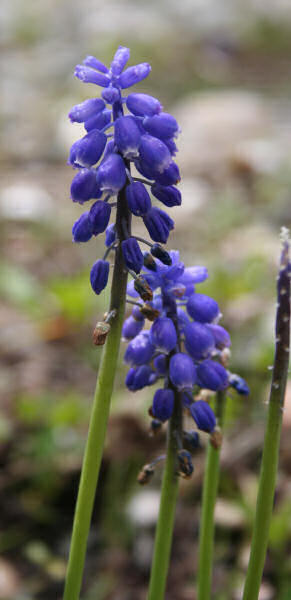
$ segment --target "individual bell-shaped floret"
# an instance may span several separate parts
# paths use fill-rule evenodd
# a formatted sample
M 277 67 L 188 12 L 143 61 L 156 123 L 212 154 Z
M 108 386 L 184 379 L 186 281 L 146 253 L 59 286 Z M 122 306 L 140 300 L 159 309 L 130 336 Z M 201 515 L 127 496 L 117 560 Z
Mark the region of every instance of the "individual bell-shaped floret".
M 170 418 L 173 412 L 174 406 L 174 394 L 173 390 L 169 389 L 159 389 L 155 392 L 153 400 L 152 411 L 153 416 L 163 422 L 164 422 Z
M 139 151 L 141 160 L 148 164 L 152 170 L 161 173 L 167 168 L 168 168 L 171 162 L 171 156 L 170 152 L 167 147 L 162 141 L 157 138 L 150 135 L 144 135 L 140 137 L 140 142 Z
M 106 286 L 108 281 L 109 271 L 109 262 L 102 260 L 97 260 L 93 266 L 90 273 L 90 280 L 93 291 L 98 295 Z
M 159 183 L 162 185 L 166 186 L 173 185 L 177 184 L 180 180 L 181 179 L 179 169 L 177 165 L 174 161 L 172 161 L 167 168 L 166 167 L 162 173 L 156 171 L 153 178 L 154 179 Z
M 154 322 L 150 330 L 150 340 L 157 350 L 167 353 L 174 349 L 177 343 L 177 335 L 173 320 L 167 317 L 158 317 Z
M 110 154 L 100 165 L 97 170 L 97 182 L 101 190 L 110 192 L 114 194 L 118 192 L 125 184 L 126 180 L 126 175 L 124 162 L 120 155 L 116 154 Z
M 174 221 L 170 218 L 168 214 L 156 207 L 152 207 L 145 217 L 142 218 L 152 240 L 156 242 L 162 243 L 166 243 L 170 232 L 174 227 Z
M 154 358 L 153 363 L 156 370 L 159 375 L 166 375 L 167 373 L 167 358 L 164 354 L 160 354 Z
M 151 70 L 151 66 L 147 63 L 140 63 L 140 64 L 127 68 L 121 75 L 119 78 L 119 85 L 124 89 L 132 86 L 141 81 L 148 76 Z
M 112 74 L 115 76 L 119 76 L 123 70 L 130 57 L 130 52 L 129 48 L 121 46 L 119 46 L 115 54 L 110 66 Z
M 143 126 L 146 131 L 151 135 L 163 140 L 169 138 L 171 138 L 177 135 L 179 131 L 179 128 L 176 119 L 171 115 L 164 112 L 159 113 L 161 114 L 150 117 L 146 117 L 143 121 Z
M 200 387 L 215 391 L 223 390 L 229 385 L 228 374 L 225 368 L 219 363 L 211 359 L 207 359 L 197 366 L 197 383 Z
M 236 374 L 230 374 L 229 379 L 229 385 L 235 389 L 239 394 L 244 395 L 248 395 L 250 392 L 249 386 L 243 378 Z
M 137 157 L 141 138 L 141 133 L 139 128 L 136 122 L 134 117 L 128 116 L 123 116 L 116 119 L 114 126 L 114 137 L 117 148 L 121 152 L 124 157 L 129 159 Z
M 202 400 L 198 400 L 192 404 L 191 404 L 190 408 L 190 412 L 198 428 L 199 429 L 206 432 L 211 433 L 214 429 L 216 425 L 216 419 L 214 413 L 212 409 L 208 403 Z
M 180 278 L 180 282 L 185 284 L 186 285 L 191 284 L 200 283 L 204 281 L 208 278 L 208 271 L 206 267 L 202 266 L 195 266 L 193 267 L 189 267 L 185 268 L 183 274 Z
M 154 196 L 165 205 L 169 207 L 180 206 L 182 201 L 181 192 L 176 188 L 172 186 L 163 186 L 159 184 L 155 184 L 151 187 L 151 191 Z
M 134 181 L 126 187 L 126 196 L 129 210 L 136 216 L 144 216 L 148 213 L 151 208 L 151 200 L 149 195 L 145 187 L 141 182 Z
M 208 328 L 211 332 L 214 338 L 215 342 L 215 347 L 220 350 L 222 350 L 231 346 L 231 341 L 229 333 L 222 326 L 215 324 L 208 324 L 207 326 Z
M 110 82 L 109 75 L 97 72 L 94 68 L 84 65 L 76 65 L 74 75 L 84 83 L 92 83 L 98 85 L 102 87 L 107 87 Z
M 116 228 L 114 223 L 111 224 L 106 227 L 105 238 L 105 246 L 108 247 L 112 245 L 115 242 L 116 238 Z
M 124 321 L 122 329 L 122 335 L 125 340 L 130 340 L 134 338 L 140 333 L 143 328 L 145 319 L 139 320 L 138 321 L 131 315 Z
M 152 116 L 159 113 L 162 109 L 162 106 L 159 101 L 155 98 L 149 95 L 140 93 L 133 93 L 128 95 L 126 102 L 126 106 L 131 113 L 137 116 Z
M 204 294 L 194 293 L 189 299 L 187 303 L 187 311 L 190 316 L 197 321 L 204 323 L 210 323 L 219 316 L 219 307 L 216 301 L 210 297 Z
M 190 388 L 196 383 L 196 369 L 194 364 L 191 358 L 187 354 L 183 353 L 177 353 L 171 357 L 170 361 L 169 370 L 169 374 L 171 381 L 175 387 L 179 390 Z
M 145 331 L 139 334 L 129 343 L 125 352 L 124 358 L 125 362 L 133 366 L 139 366 L 147 363 L 151 360 L 153 356 L 155 351 L 154 347 L 150 341 L 149 336 L 149 332 Z
M 96 177 L 96 171 L 93 169 L 87 169 L 83 168 L 75 176 L 72 182 L 71 187 L 71 197 L 74 202 L 78 202 L 82 204 L 86 201 L 95 197 L 100 197 L 101 193 L 97 184 Z
M 79 104 L 74 106 L 70 111 L 68 115 L 71 121 L 80 123 L 84 122 L 93 117 L 105 109 L 105 104 L 103 100 L 98 98 L 92 98 L 86 100 Z
M 73 144 L 70 151 L 70 154 L 68 163 L 76 167 L 88 167 L 92 166 L 98 162 L 103 153 L 107 140 L 107 138 L 105 134 L 96 129 L 94 129 L 88 133 L 84 137 Z
M 131 313 L 133 318 L 137 321 L 142 321 L 144 324 L 144 316 L 141 311 L 142 306 L 133 306 L 132 313 Z
M 73 239 L 74 242 L 86 242 L 91 239 L 92 235 L 92 231 L 91 224 L 89 217 L 89 211 L 83 213 L 79 219 L 75 222 L 72 229 Z
M 97 200 L 91 207 L 89 214 L 89 218 L 91 223 L 92 231 L 95 236 L 105 231 L 109 221 L 111 212 L 111 208 L 109 204 L 101 200 Z
M 87 132 L 89 132 L 94 129 L 102 130 L 105 127 L 110 123 L 112 114 L 111 110 L 107 109 L 104 110 L 95 115 L 90 117 L 89 119 L 85 121 L 84 126 Z
M 143 265 L 143 255 L 141 251 L 138 243 L 135 238 L 132 237 L 122 242 L 122 249 L 123 257 L 126 267 L 136 273 L 140 272 Z
M 187 351 L 194 359 L 199 360 L 208 357 L 214 349 L 215 345 L 213 335 L 205 325 L 201 323 L 196 322 L 192 322 L 185 326 L 185 346 Z
M 156 378 L 156 375 L 152 369 L 147 365 L 143 365 L 137 368 L 130 368 L 126 376 L 125 383 L 129 390 L 134 392 L 154 383 Z
M 99 71 L 102 73 L 108 73 L 109 69 L 98 59 L 95 57 L 91 55 L 89 55 L 83 60 L 83 64 Z
M 164 142 L 167 146 L 171 154 L 171 156 L 175 156 L 178 151 L 176 144 L 172 138 L 168 139 L 163 139 Z

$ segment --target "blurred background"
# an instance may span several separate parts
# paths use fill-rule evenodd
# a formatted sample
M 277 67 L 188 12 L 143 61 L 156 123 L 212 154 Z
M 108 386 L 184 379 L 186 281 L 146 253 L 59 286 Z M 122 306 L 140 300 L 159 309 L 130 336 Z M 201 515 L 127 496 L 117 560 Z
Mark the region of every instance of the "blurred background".
M 89 267 L 102 253 L 103 239 L 84 245 L 71 244 L 71 227 L 82 211 L 70 201 L 69 188 L 73 173 L 66 163 L 70 143 L 81 136 L 79 126 L 68 123 L 67 114 L 71 106 L 96 93 L 93 85 L 84 85 L 73 77 L 74 66 L 90 53 L 109 63 L 118 44 L 131 47 L 131 64 L 147 61 L 153 66 L 150 77 L 135 88 L 158 97 L 168 111 L 176 117 L 182 129 L 177 160 L 182 173 L 183 207 L 169 210 L 177 224 L 168 244 L 179 250 L 186 265 L 199 264 L 208 266 L 210 279 L 199 289 L 219 301 L 224 325 L 232 334 L 231 369 L 246 378 L 252 390 L 249 399 L 232 394 L 228 402 L 226 436 L 222 456 L 223 471 L 216 515 L 217 524 L 213 600 L 239 600 L 248 557 L 267 398 L 273 352 L 276 272 L 280 250 L 279 227 L 290 226 L 291 144 L 291 6 L 289 0 L 162 0 L 134 1 L 2 0 L 0 11 L 1 78 L 0 213 L 1 218 L 0 319 L 1 380 L 0 445 L 0 600 L 51 600 L 61 598 L 77 486 L 100 353 L 91 343 L 92 328 L 108 306 L 109 288 L 98 298 L 88 284 Z M 153 393 L 148 390 L 129 395 L 123 385 L 125 370 L 121 357 L 88 551 L 83 600 L 141 600 L 145 598 L 159 498 L 160 469 L 148 487 L 140 489 L 135 481 L 140 468 L 163 449 L 166 437 L 149 438 L 147 410 Z M 275 511 L 260 600 L 287 600 L 291 598 L 291 445 L 291 390 L 289 386 L 285 412 Z M 189 600 L 194 598 L 200 499 L 205 453 L 203 449 L 195 458 L 195 473 L 191 481 L 181 482 L 167 600 Z

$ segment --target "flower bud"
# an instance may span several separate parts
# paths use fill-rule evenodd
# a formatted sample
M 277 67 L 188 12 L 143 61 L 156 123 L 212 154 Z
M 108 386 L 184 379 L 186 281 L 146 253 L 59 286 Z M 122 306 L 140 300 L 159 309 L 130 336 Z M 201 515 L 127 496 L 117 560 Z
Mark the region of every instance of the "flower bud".
M 188 479 L 190 478 L 193 472 L 194 468 L 192 463 L 192 459 L 190 454 L 187 450 L 183 449 L 177 453 L 177 455 L 179 466 L 179 473 L 183 478 Z
M 189 267 L 185 269 L 180 279 L 180 281 L 186 285 L 191 284 L 200 283 L 204 281 L 208 278 L 208 272 L 206 267 L 199 266 L 195 266 L 193 267 Z
M 160 201 L 165 205 L 169 207 L 180 206 L 182 201 L 181 192 L 176 188 L 172 186 L 163 186 L 159 184 L 154 184 L 151 188 L 152 194 Z
M 152 240 L 156 242 L 166 243 L 170 232 L 174 227 L 174 221 L 165 212 L 158 208 L 152 207 L 145 217 L 142 218 Z
M 123 70 L 130 57 L 130 52 L 129 48 L 121 46 L 119 46 L 117 50 L 111 63 L 111 71 L 114 76 L 119 76 Z
M 98 295 L 106 286 L 108 281 L 109 271 L 109 262 L 102 260 L 98 260 L 93 266 L 90 273 L 90 280 L 93 291 Z
M 131 237 L 121 242 L 123 257 L 126 267 L 136 273 L 139 273 L 143 265 L 143 255 L 141 251 L 138 243 L 135 238 Z
M 102 91 L 101 95 L 105 102 L 109 104 L 112 104 L 120 100 L 120 91 L 116 88 L 113 86 L 109 86 L 109 87 Z
M 150 168 L 158 172 L 159 173 L 163 173 L 164 170 L 170 166 L 171 160 L 171 155 L 166 145 L 162 141 L 157 138 L 150 135 L 143 135 L 140 139 L 139 153 L 140 153 L 141 160 L 150 165 Z
M 250 391 L 249 387 L 244 379 L 238 375 L 234 374 L 230 374 L 229 381 L 229 385 L 235 389 L 239 394 L 244 395 L 249 395 Z
M 109 225 L 108 225 L 106 229 L 105 236 L 105 246 L 108 247 L 112 245 L 115 242 L 116 238 L 116 231 L 115 224 L 113 223 Z
M 190 316 L 197 321 L 201 323 L 211 323 L 219 314 L 219 309 L 218 305 L 216 301 L 210 297 L 204 294 L 194 293 L 189 299 L 187 303 L 187 311 Z
M 97 200 L 91 207 L 89 214 L 89 218 L 91 225 L 93 235 L 97 235 L 105 231 L 109 221 L 111 212 L 111 208 L 109 204 L 101 200 Z
M 210 433 L 214 430 L 216 423 L 216 419 L 213 411 L 209 404 L 203 400 L 198 400 L 190 406 L 190 412 L 198 428 L 203 431 Z
M 162 173 L 156 172 L 155 176 L 152 178 L 162 185 L 166 186 L 173 185 L 177 184 L 180 180 L 181 179 L 179 169 L 176 163 L 172 161 L 168 166 Z
M 149 332 L 141 332 L 129 343 L 125 352 L 124 359 L 126 363 L 135 366 L 139 366 L 148 363 L 152 359 L 155 349 L 151 342 L 149 338 Z
M 144 388 L 152 383 L 152 376 L 154 373 L 152 369 L 147 365 L 143 365 L 136 368 L 130 368 L 126 376 L 125 383 L 129 390 L 133 392 Z
M 169 389 L 159 389 L 155 392 L 153 400 L 152 411 L 153 416 L 163 422 L 169 419 L 173 413 L 174 405 L 174 394 L 173 390 Z
M 124 157 L 129 159 L 134 158 L 138 155 L 138 151 L 140 143 L 141 137 L 140 129 L 139 128 L 135 121 L 135 118 L 130 116 L 123 116 L 116 119 L 114 126 L 114 137 L 117 148 L 122 153 Z
M 215 391 L 223 390 L 227 387 L 229 383 L 228 378 L 228 374 L 225 368 L 219 363 L 210 359 L 207 359 L 197 366 L 197 383 L 200 387 Z
M 93 129 L 96 129 L 101 130 L 109 124 L 111 120 L 111 110 L 107 109 L 105 109 L 97 114 L 93 116 L 92 116 L 85 121 L 84 126 L 87 132 L 89 132 Z
M 144 319 L 139 321 L 135 320 L 133 316 L 130 316 L 124 321 L 122 329 L 122 337 L 126 340 L 130 340 L 134 338 L 140 333 L 143 328 L 144 323 Z
M 208 328 L 211 332 L 214 338 L 215 343 L 215 347 L 219 349 L 220 350 L 222 350 L 231 346 L 231 341 L 229 333 L 225 330 L 222 326 L 214 324 L 208 324 L 207 326 Z
M 88 167 L 92 166 L 97 163 L 99 159 L 103 153 L 107 140 L 107 138 L 105 134 L 96 129 L 91 131 L 81 139 L 74 143 L 71 148 L 69 159 L 68 163 L 73 166 L 80 167 Z
M 214 339 L 211 333 L 205 325 L 201 323 L 196 322 L 192 322 L 185 326 L 185 346 L 187 351 L 194 359 L 199 360 L 208 357 L 214 349 Z
M 81 65 L 76 65 L 74 75 L 84 83 L 92 83 L 98 85 L 102 87 L 106 87 L 110 84 L 110 79 L 107 74 L 98 73 L 96 70 L 89 66 Z
M 183 353 L 177 353 L 171 357 L 169 367 L 169 375 L 172 382 L 175 387 L 179 390 L 190 388 L 196 383 L 196 369 L 194 364 L 191 358 L 187 354 Z
M 128 68 L 120 75 L 119 82 L 120 86 L 124 89 L 132 86 L 141 81 L 148 76 L 151 70 L 151 66 L 147 63 L 142 63 Z
M 73 241 L 78 243 L 81 242 L 86 242 L 91 239 L 92 235 L 92 230 L 90 221 L 89 216 L 89 212 L 84 212 L 81 216 L 74 224 L 72 230 L 73 237 Z
M 167 371 L 167 359 L 165 355 L 164 354 L 160 354 L 155 358 L 154 359 L 153 363 L 156 370 L 159 375 L 166 375 Z
M 137 116 L 152 116 L 159 113 L 162 109 L 162 106 L 159 101 L 155 98 L 149 95 L 140 93 L 133 93 L 128 95 L 126 102 L 126 106 L 130 112 Z
M 129 210 L 136 216 L 142 216 L 146 215 L 151 208 L 151 200 L 149 195 L 144 185 L 140 182 L 133 182 L 126 187 L 126 196 Z
M 96 171 L 93 169 L 81 169 L 75 176 L 72 182 L 71 187 L 71 197 L 74 202 L 78 202 L 81 204 L 96 196 L 95 195 L 98 191 L 98 186 L 96 180 Z
M 148 269 L 155 272 L 157 271 L 157 265 L 152 256 L 149 252 L 144 252 L 143 254 L 144 266 Z
M 116 154 L 110 154 L 106 160 L 98 167 L 97 172 L 97 182 L 101 190 L 110 192 L 114 194 L 118 192 L 125 184 L 126 180 L 126 175 L 124 162 L 120 155 Z
M 176 119 L 171 115 L 162 111 L 160 114 L 151 117 L 147 116 L 143 121 L 143 127 L 149 134 L 162 140 L 176 136 L 179 130 L 179 128 Z
M 105 109 L 105 104 L 103 100 L 98 98 L 91 98 L 93 99 L 88 99 L 81 103 L 72 107 L 68 115 L 71 122 L 76 122 L 80 123 L 84 122 L 93 117 Z
M 175 327 L 173 322 L 170 318 L 164 317 L 158 317 L 154 322 L 150 330 L 150 341 L 159 351 L 167 353 L 174 349 L 177 343 L 177 336 Z
M 153 244 L 150 251 L 152 255 L 156 258 L 157 258 L 164 264 L 168 266 L 172 265 L 172 260 L 170 254 L 166 251 L 157 243 L 156 243 L 154 244 Z
M 89 55 L 83 60 L 83 64 L 103 73 L 108 73 L 109 70 L 108 69 L 104 64 L 95 57 L 90 55 Z

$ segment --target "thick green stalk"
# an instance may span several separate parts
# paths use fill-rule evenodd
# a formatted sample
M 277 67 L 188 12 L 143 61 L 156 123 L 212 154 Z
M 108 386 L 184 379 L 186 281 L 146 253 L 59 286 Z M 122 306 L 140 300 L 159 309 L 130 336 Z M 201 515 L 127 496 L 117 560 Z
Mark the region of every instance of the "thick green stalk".
M 220 447 L 216 448 L 209 442 L 208 444 L 202 498 L 202 510 L 199 540 L 199 552 L 198 583 L 197 600 L 209 600 L 211 596 L 212 570 L 214 541 L 214 512 L 219 482 L 220 460 Z M 226 398 L 226 391 L 217 392 L 215 411 L 218 423 L 222 429 L 224 417 Z
M 181 404 L 179 395 L 176 391 L 175 398 L 175 406 L 174 413 L 170 420 L 168 433 L 167 454 L 163 478 L 161 494 L 159 514 L 156 532 L 155 542 L 148 596 L 148 600 L 163 600 L 165 592 L 172 541 L 176 504 L 179 484 L 177 472 L 177 453 L 178 449 L 177 442 L 177 431 L 180 431 L 181 413 Z
M 282 416 L 287 378 L 289 361 L 290 311 L 290 283 L 289 278 L 290 270 L 288 241 L 285 234 L 278 281 L 278 297 L 276 327 L 276 343 L 274 364 L 265 436 L 259 483 L 255 520 L 252 539 L 251 550 L 243 596 L 243 600 L 258 600 L 268 542 L 270 524 L 272 515 L 278 463 Z
M 110 404 L 118 358 L 122 326 L 124 317 L 127 277 L 127 273 L 124 268 L 121 248 L 120 245 L 116 251 L 111 293 L 110 311 L 116 311 L 116 315 L 111 322 L 111 327 L 104 348 L 98 375 L 82 469 L 74 520 L 64 595 L 64 600 L 78 600 L 81 587 L 87 546 L 87 542 L 103 450 L 109 414 Z M 130 218 L 126 202 L 124 190 L 118 196 L 116 224 L 119 240 L 123 239 L 123 229 L 121 224 L 123 219 L 127 226 L 127 230 L 130 231 Z

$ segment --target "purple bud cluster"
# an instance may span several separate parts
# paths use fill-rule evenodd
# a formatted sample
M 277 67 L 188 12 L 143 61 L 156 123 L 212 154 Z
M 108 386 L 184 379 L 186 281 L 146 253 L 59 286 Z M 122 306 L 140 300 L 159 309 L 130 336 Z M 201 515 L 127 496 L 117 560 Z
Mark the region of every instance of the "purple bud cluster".
M 167 207 L 181 205 L 181 195 L 175 184 L 180 180 L 179 169 L 173 158 L 177 151 L 175 140 L 179 131 L 178 125 L 173 116 L 165 112 L 158 99 L 143 93 L 131 93 L 127 94 L 123 91 L 145 79 L 152 69 L 147 62 L 125 68 L 130 56 L 129 48 L 119 47 L 109 68 L 93 56 L 87 56 L 81 65 L 76 65 L 75 76 L 83 82 L 97 85 L 102 87 L 101 98 L 88 99 L 73 107 L 69 113 L 69 117 L 72 122 L 83 123 L 86 134 L 72 145 L 67 163 L 77 170 L 71 185 L 71 197 L 73 201 L 82 204 L 92 201 L 90 208 L 80 216 L 73 226 L 73 242 L 87 242 L 93 237 L 105 232 L 105 244 L 108 249 L 103 260 L 98 260 L 93 266 L 90 279 L 93 289 L 98 295 L 107 284 L 109 264 L 106 260 L 109 250 L 113 250 L 121 243 L 124 262 L 127 269 L 139 275 L 144 263 L 144 256 L 136 239 L 130 235 L 130 231 L 123 231 L 121 236 L 117 226 L 109 223 L 114 203 L 108 202 L 123 190 L 128 209 L 132 215 L 142 218 L 151 239 L 158 244 L 167 242 L 170 231 L 174 228 L 174 222 L 164 210 L 151 204 L 155 200 Z
M 220 391 L 232 386 L 241 394 L 247 394 L 249 390 L 245 381 L 237 375 L 230 373 L 225 366 L 228 352 L 231 342 L 228 332 L 218 323 L 221 317 L 219 306 L 214 299 L 196 290 L 196 286 L 208 278 L 207 268 L 199 266 L 185 268 L 179 257 L 179 251 L 170 251 L 168 265 L 156 258 L 154 269 L 143 267 L 142 276 L 153 292 L 153 299 L 145 305 L 140 304 L 138 298 L 138 294 L 132 282 L 128 283 L 128 295 L 136 299 L 131 314 L 125 321 L 123 327 L 123 337 L 128 343 L 125 353 L 124 360 L 130 367 L 126 377 L 126 384 L 129 390 L 135 391 L 157 383 L 159 388 L 155 391 L 150 412 L 155 421 L 165 422 L 172 416 L 176 399 L 193 419 L 198 429 L 212 434 L 216 426 L 215 416 L 209 403 L 203 399 L 203 390 Z M 145 306 L 149 315 L 151 309 L 158 312 L 149 329 L 145 329 Z

